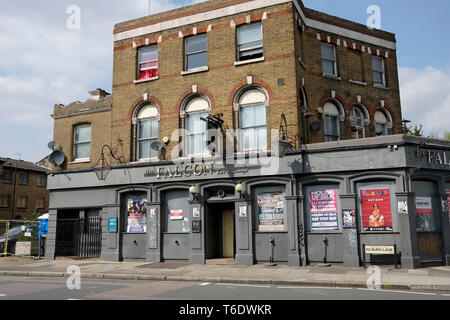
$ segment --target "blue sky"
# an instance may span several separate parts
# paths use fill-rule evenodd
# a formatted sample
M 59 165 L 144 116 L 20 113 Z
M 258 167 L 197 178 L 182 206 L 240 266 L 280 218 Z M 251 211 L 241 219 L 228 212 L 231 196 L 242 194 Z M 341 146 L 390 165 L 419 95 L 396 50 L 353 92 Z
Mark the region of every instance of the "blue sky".
M 0 156 L 15 158 L 37 162 L 51 152 L 46 145 L 53 137 L 53 120 L 50 116 L 56 103 L 68 104 L 75 100 L 84 101 L 89 98 L 88 91 L 101 87 L 111 93 L 112 79 L 112 58 L 113 50 L 112 31 L 115 23 L 143 16 L 148 13 L 148 0 L 103 0 L 99 1 L 81 0 L 37 0 L 2 1 L 0 18 Z M 416 1 L 397 0 L 393 1 L 338 0 L 304 0 L 305 6 L 330 14 L 365 24 L 369 15 L 365 12 L 370 5 L 378 5 L 381 10 L 381 28 L 396 34 L 398 45 L 398 61 L 403 111 L 404 118 L 423 124 L 427 133 L 442 134 L 450 129 L 450 60 L 448 36 L 450 21 L 447 16 L 450 11 L 450 0 Z M 200 1 L 195 0 L 152 0 L 152 13 L 159 12 Z M 69 15 L 66 11 L 70 5 L 77 5 L 81 10 L 81 29 L 69 30 L 66 24 Z

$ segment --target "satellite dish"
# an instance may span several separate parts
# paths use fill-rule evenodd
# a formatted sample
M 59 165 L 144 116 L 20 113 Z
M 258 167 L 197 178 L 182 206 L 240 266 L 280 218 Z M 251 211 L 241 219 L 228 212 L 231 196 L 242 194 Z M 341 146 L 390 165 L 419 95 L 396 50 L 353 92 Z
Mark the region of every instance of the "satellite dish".
M 55 141 L 50 141 L 48 144 L 48 148 L 54 151 L 55 150 L 59 147 L 59 143 Z
M 151 143 L 151 148 L 156 151 L 158 151 L 162 149 L 163 148 L 163 144 L 162 143 L 158 141 L 155 141 Z
M 65 155 L 63 151 L 57 150 L 58 151 L 54 151 L 49 157 L 49 159 L 48 159 L 51 164 L 55 166 L 60 166 L 64 163 L 65 159 Z
M 321 125 L 320 122 L 314 122 L 310 124 L 310 127 L 312 131 L 319 131 L 321 129 Z

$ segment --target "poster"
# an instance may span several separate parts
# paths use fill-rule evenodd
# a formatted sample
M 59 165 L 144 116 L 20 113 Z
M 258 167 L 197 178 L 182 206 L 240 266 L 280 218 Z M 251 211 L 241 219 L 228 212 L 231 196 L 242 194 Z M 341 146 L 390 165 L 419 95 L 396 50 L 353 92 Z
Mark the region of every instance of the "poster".
M 398 213 L 401 214 L 408 214 L 408 208 L 407 201 L 405 200 L 399 200 L 398 203 Z
M 139 198 L 137 199 L 129 199 L 127 206 L 128 211 L 127 228 L 127 232 L 132 233 L 146 233 L 147 207 L 147 200 L 143 198 Z
M 371 189 L 369 190 L 361 190 L 361 210 L 363 230 L 366 231 L 392 231 L 392 219 L 391 206 L 390 189 Z
M 330 189 L 326 190 L 311 191 L 309 195 L 310 210 L 311 218 L 311 231 L 324 230 L 339 230 L 338 218 L 337 197 L 337 193 L 335 189 Z
M 416 214 L 432 214 L 432 198 L 430 197 L 416 197 Z
M 343 214 L 343 224 L 344 228 L 356 228 L 356 214 L 354 209 L 345 209 L 347 210 L 342 210 Z
M 183 210 L 170 210 L 170 220 L 183 220 Z
M 264 193 L 258 194 L 257 198 L 258 210 L 258 219 L 259 231 L 284 231 L 284 198 L 282 192 L 273 192 L 269 193 Z
M 447 208 L 449 221 L 450 223 L 450 189 L 446 189 L 447 197 Z

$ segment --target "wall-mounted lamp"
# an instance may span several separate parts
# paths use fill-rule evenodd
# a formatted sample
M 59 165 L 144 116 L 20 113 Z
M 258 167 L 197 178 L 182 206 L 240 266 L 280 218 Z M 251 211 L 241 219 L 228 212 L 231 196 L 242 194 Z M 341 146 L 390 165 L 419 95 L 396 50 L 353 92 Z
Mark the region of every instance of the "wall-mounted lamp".
M 284 157 L 287 152 L 292 148 L 292 144 L 286 140 L 287 136 L 287 122 L 284 113 L 281 114 L 280 125 L 280 135 L 279 140 L 275 141 L 272 141 L 272 151 L 274 155 L 281 158 Z
M 118 162 L 122 163 L 121 159 L 116 157 L 112 149 L 109 145 L 104 145 L 102 148 L 101 156 L 100 158 L 94 166 L 93 168 L 94 172 L 99 180 L 101 181 L 106 180 L 106 178 L 109 173 L 112 169 L 105 157 L 104 150 L 106 148 L 108 148 L 111 155 L 114 159 L 120 161 Z
M 198 192 L 197 188 L 193 185 L 194 186 L 191 186 L 189 190 L 190 194 L 192 194 L 193 200 L 196 201 L 198 200 Z
M 243 199 L 244 197 L 244 188 L 242 184 L 240 183 L 239 183 L 235 186 L 235 190 L 239 193 L 240 197 L 240 199 Z

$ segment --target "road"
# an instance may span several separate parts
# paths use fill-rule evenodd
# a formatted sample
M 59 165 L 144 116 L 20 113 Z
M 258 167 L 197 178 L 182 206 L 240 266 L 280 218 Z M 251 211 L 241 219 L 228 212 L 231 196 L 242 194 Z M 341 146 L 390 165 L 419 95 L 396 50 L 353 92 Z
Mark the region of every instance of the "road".
M 161 281 L 148 281 L 89 279 L 81 279 L 80 289 L 69 290 L 66 285 L 66 278 L 60 278 L 4 277 L 0 277 L 0 300 L 136 300 L 257 300 L 261 301 L 274 300 L 450 300 L 450 293 L 389 290 L 372 290 L 359 288 L 307 287 L 291 286 L 233 284 Z

